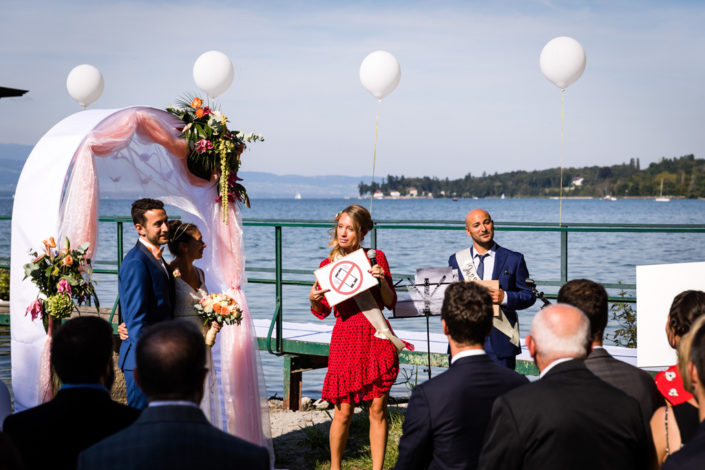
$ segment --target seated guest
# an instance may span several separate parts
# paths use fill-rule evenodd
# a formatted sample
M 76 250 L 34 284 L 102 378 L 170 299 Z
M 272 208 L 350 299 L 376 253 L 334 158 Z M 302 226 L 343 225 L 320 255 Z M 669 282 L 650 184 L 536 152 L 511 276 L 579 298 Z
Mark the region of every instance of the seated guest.
M 640 404 L 643 418 L 647 428 L 655 410 L 663 403 L 663 398 L 658 391 L 651 375 L 638 368 L 612 357 L 603 346 L 603 336 L 608 320 L 608 294 L 602 285 L 587 279 L 576 279 L 568 282 L 560 288 L 557 299 L 559 303 L 569 304 L 581 310 L 589 318 L 592 344 L 592 350 L 585 361 L 586 367 L 601 379 L 636 399 Z
M 586 316 L 576 308 L 565 304 L 555 304 L 538 312 L 532 321 L 531 332 L 526 338 L 526 345 L 540 372 L 540 379 L 497 398 L 494 403 L 491 418 L 479 463 L 479 469 L 558 469 L 581 470 L 608 469 L 633 470 L 651 468 L 653 462 L 650 443 L 638 402 L 633 398 L 603 381 L 588 370 L 583 361 L 590 349 L 590 324 Z
M 679 349 L 679 362 L 681 366 L 681 371 L 686 388 L 694 390 L 694 395 L 699 404 L 705 403 L 705 317 L 701 317 L 693 326 L 688 336 L 690 341 L 682 341 L 681 346 L 687 343 L 687 347 Z M 705 406 L 701 406 L 699 410 L 699 419 L 700 423 L 694 437 L 688 441 L 682 449 L 676 451 L 667 459 L 662 468 L 664 470 L 700 470 L 705 467 Z
M 49 402 L 7 417 L 4 423 L 4 430 L 16 444 L 26 469 L 75 468 L 78 454 L 95 443 L 131 424 L 139 416 L 139 411 L 112 401 L 109 390 L 114 381 L 113 362 L 113 334 L 111 326 L 103 319 L 87 316 L 69 320 L 57 329 L 51 343 L 51 363 L 63 385 L 55 397 Z
M 483 345 L 492 327 L 492 299 L 487 289 L 475 283 L 454 283 L 447 288 L 442 308 L 441 320 L 444 334 L 448 337 L 452 356 L 449 370 L 414 388 L 409 403 L 399 447 L 399 456 L 395 469 L 472 469 L 476 467 L 492 405 L 496 397 L 528 382 L 526 378 L 493 362 L 483 350 Z
M 269 470 L 269 455 L 267 450 L 221 431 L 210 424 L 199 407 L 203 394 L 203 386 L 206 375 L 206 347 L 200 328 L 185 319 L 158 323 L 143 330 L 136 346 L 136 359 L 135 380 L 147 397 L 148 405 L 134 424 L 81 453 L 79 457 L 78 469 L 146 469 L 218 469 L 235 468 Z
M 675 365 L 657 374 L 655 381 L 659 390 L 666 399 L 667 404 L 656 410 L 651 420 L 651 429 L 658 459 L 660 463 L 695 435 L 699 423 L 698 412 L 698 404 L 692 394 L 684 387 L 680 368 Z M 687 334 L 695 320 L 705 315 L 705 292 L 694 290 L 688 290 L 677 295 L 674 299 L 670 309 L 666 326 L 666 332 L 669 343 L 674 349 L 679 349 L 682 337 Z

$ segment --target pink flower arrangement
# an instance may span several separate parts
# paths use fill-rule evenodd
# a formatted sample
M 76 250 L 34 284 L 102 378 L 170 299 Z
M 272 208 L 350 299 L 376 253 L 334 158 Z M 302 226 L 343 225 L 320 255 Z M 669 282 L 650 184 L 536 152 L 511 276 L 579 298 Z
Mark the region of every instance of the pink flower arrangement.
M 89 278 L 85 280 L 84 273 L 90 274 L 90 260 L 86 255 L 90 244 L 86 241 L 73 250 L 67 237 L 65 246 L 58 250 L 55 239 L 51 237 L 43 242 L 45 252 L 40 254 L 35 251 L 30 251 L 31 261 L 24 265 L 25 279 L 30 278 L 39 290 L 38 297 L 27 307 L 26 314 L 31 316 L 32 320 L 39 318 L 43 320 L 45 328 L 48 328 L 48 315 L 59 319 L 69 317 L 76 308 L 76 303 L 81 304 L 92 297 L 95 301 L 96 310 L 100 309 L 94 286 Z
M 217 180 L 219 197 L 214 200 L 221 205 L 222 220 L 227 225 L 229 202 L 240 201 L 249 208 L 250 204 L 245 187 L 229 176 L 237 173 L 241 164 L 241 156 L 246 147 L 246 143 L 264 141 L 261 135 L 229 130 L 227 126 L 228 118 L 221 112 L 206 105 L 200 97 L 187 97 L 174 106 L 167 107 L 167 111 L 179 117 L 184 123 L 181 136 L 187 140 L 190 150 L 187 160 L 189 171 L 194 175 L 207 181 Z

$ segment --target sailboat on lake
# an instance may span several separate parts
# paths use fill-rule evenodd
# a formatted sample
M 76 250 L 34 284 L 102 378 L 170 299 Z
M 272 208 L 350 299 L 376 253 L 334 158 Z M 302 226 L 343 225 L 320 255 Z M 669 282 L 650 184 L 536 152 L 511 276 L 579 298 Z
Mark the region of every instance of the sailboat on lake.
M 657 202 L 670 202 L 670 198 L 668 197 L 664 197 L 663 194 L 663 178 L 661 179 L 660 192 L 660 196 L 655 198 L 654 200 Z

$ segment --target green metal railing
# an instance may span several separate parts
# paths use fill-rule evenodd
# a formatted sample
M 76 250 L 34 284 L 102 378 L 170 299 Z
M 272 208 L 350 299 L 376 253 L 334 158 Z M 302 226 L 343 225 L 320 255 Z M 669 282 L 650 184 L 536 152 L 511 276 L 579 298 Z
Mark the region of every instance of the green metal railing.
M 270 353 L 278 355 L 301 352 L 290 350 L 290 343 L 283 340 L 283 285 L 311 286 L 314 282 L 307 280 L 285 279 L 284 275 L 303 275 L 310 276 L 310 270 L 283 269 L 282 242 L 284 229 L 299 228 L 330 228 L 330 221 L 324 220 L 280 219 L 265 219 L 243 218 L 243 225 L 253 227 L 270 227 L 274 229 L 274 267 L 247 267 L 247 273 L 274 273 L 274 279 L 252 277 L 248 277 L 248 283 L 275 284 L 275 300 L 274 311 L 266 340 L 260 342 L 260 347 L 264 346 Z M 560 232 L 560 280 L 536 280 L 538 286 L 560 286 L 568 280 L 569 257 L 568 246 L 568 233 L 575 233 L 688 233 L 705 234 L 705 224 L 631 224 L 565 223 L 561 225 L 548 223 L 495 222 L 496 231 L 523 232 Z M 377 248 L 377 232 L 381 230 L 466 230 L 463 221 L 432 220 L 381 220 L 376 222 L 375 227 L 370 235 L 371 248 Z M 116 229 L 116 251 L 117 261 L 98 261 L 93 264 L 108 265 L 114 264 L 115 268 L 104 268 L 94 269 L 94 273 L 117 275 L 124 255 L 123 237 L 124 223 L 131 225 L 131 219 L 127 217 L 100 217 L 99 222 L 114 222 Z M 619 289 L 634 290 L 636 286 L 632 284 L 619 284 L 603 283 L 607 289 Z M 637 300 L 633 297 L 609 297 L 610 302 L 622 302 L 633 303 Z M 118 299 L 116 299 L 110 314 L 111 323 L 118 309 Z M 413 277 L 413 274 L 392 273 L 395 278 Z M 9 263 L 1 263 L 0 268 L 9 268 Z M 555 299 L 555 294 L 546 294 L 546 297 Z M 10 217 L 0 217 L 0 221 L 10 219 Z

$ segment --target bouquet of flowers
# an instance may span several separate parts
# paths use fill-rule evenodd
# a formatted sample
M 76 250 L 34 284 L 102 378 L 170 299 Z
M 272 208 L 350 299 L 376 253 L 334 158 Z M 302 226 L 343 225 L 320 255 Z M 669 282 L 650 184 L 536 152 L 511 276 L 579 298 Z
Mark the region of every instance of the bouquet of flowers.
M 89 242 L 84 242 L 75 249 L 71 249 L 70 240 L 66 238 L 64 248 L 58 249 L 54 237 L 43 241 L 44 247 L 44 252 L 30 251 L 32 261 L 24 265 L 25 279 L 29 277 L 39 289 L 39 293 L 36 299 L 28 306 L 26 314 L 31 314 L 32 321 L 41 316 L 46 331 L 49 331 L 49 316 L 59 319 L 68 318 L 76 307 L 75 301 L 80 305 L 92 297 L 95 303 L 96 308 L 99 312 L 99 303 L 94 286 L 90 279 L 90 267 L 91 261 L 85 256 L 89 247 Z M 84 271 L 89 274 L 89 281 L 85 280 L 83 276 Z
M 185 124 L 182 130 L 182 135 L 188 142 L 190 151 L 187 160 L 189 171 L 200 178 L 210 181 L 213 176 L 217 177 L 219 188 L 219 197 L 214 201 L 222 204 L 223 222 L 227 224 L 227 214 L 228 204 L 238 200 L 250 208 L 250 203 L 245 187 L 237 182 L 242 180 L 236 176 L 242 162 L 240 157 L 246 146 L 246 142 L 264 141 L 261 135 L 250 133 L 245 134 L 239 131 L 230 131 L 227 127 L 227 117 L 219 111 L 205 105 L 202 99 L 198 97 L 188 97 L 179 101 L 176 106 L 167 106 L 167 111 L 179 117 Z
M 214 293 L 205 297 L 193 306 L 204 321 L 204 326 L 211 322 L 211 326 L 206 335 L 205 341 L 207 346 L 214 346 L 217 331 L 212 324 L 215 323 L 222 326 L 224 324 L 230 325 L 235 324 L 240 325 L 242 318 L 242 311 L 238 304 L 233 298 L 221 293 Z

